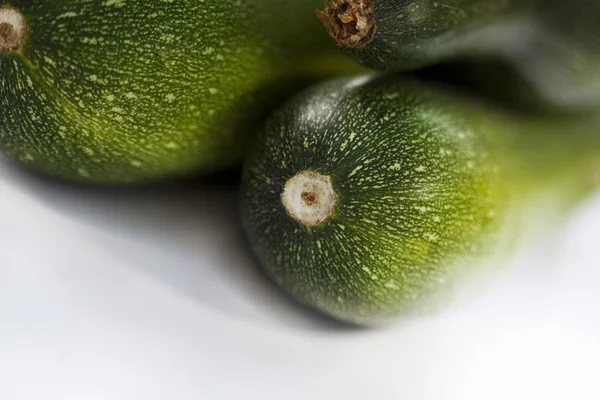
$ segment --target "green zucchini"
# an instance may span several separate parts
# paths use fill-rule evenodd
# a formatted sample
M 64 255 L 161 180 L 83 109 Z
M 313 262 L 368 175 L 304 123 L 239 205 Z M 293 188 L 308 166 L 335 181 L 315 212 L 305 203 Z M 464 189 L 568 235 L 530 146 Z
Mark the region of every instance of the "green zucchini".
M 368 67 L 384 71 L 414 70 L 450 60 L 488 58 L 499 58 L 512 64 L 529 79 L 545 101 L 562 107 L 579 107 L 599 104 L 600 98 L 600 43 L 597 38 L 600 33 L 600 0 L 575 0 L 567 2 L 560 0 L 454 0 L 441 2 L 430 0 L 329 0 L 325 10 L 316 12 L 335 41 L 355 60 Z M 490 70 L 487 79 L 493 81 L 499 78 Z
M 312 80 L 340 73 L 350 65 L 330 41 L 313 14 L 321 0 L 178 0 L 10 0 L 0 4 L 0 149 L 10 156 L 46 173 L 73 180 L 114 183 L 147 181 L 190 172 L 209 172 L 240 160 L 246 137 L 263 113 L 283 96 Z
M 516 114 L 464 95 L 453 88 L 392 75 L 379 77 L 365 76 L 331 81 L 305 91 L 276 111 L 269 119 L 245 161 L 240 205 L 244 228 L 253 249 L 268 275 L 281 287 L 303 303 L 338 319 L 361 324 L 381 323 L 399 314 L 422 312 L 456 291 L 462 281 L 486 266 L 503 262 L 510 249 L 542 232 L 593 189 L 598 182 L 600 169 L 600 121 L 594 116 L 543 118 L 537 115 Z

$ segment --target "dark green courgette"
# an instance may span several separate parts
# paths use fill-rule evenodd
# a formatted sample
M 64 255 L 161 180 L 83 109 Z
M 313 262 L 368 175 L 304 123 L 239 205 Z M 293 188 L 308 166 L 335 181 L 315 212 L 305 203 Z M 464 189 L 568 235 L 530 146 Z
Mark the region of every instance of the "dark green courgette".
M 318 11 L 318 16 L 334 39 L 350 56 L 363 65 L 379 70 L 414 70 L 450 60 L 483 58 L 499 58 L 512 64 L 534 84 L 533 90 L 539 93 L 544 101 L 558 106 L 571 107 L 593 106 L 600 102 L 600 28 L 600 1 L 596 0 L 475 0 L 424 1 L 410 0 L 330 0 L 325 11 Z M 486 79 L 492 81 L 498 79 L 490 70 Z
M 366 66 L 380 70 L 402 70 L 420 68 L 450 58 L 454 58 L 467 53 L 482 53 L 495 52 L 519 39 L 528 25 L 532 23 L 529 17 L 533 14 L 535 0 L 453 0 L 441 2 L 428 0 L 423 1 L 411 0 L 329 0 L 325 11 L 317 11 L 318 16 L 337 43 L 356 60 Z
M 241 209 L 244 226 L 251 245 L 269 276 L 298 300 L 339 319 L 356 323 L 377 323 L 402 313 L 420 311 L 443 294 L 453 291 L 460 280 L 494 262 L 501 262 L 515 244 L 536 236 L 593 189 L 598 182 L 600 169 L 599 117 L 544 118 L 510 113 L 447 88 L 399 76 L 341 79 L 312 88 L 296 97 L 272 115 L 249 155 L 244 168 Z
M 169 175 L 211 171 L 239 161 L 248 134 L 261 114 L 283 95 L 313 79 L 338 73 L 346 68 L 343 57 L 320 28 L 313 14 L 321 0 L 204 0 L 163 1 L 159 0 L 12 0 L 0 3 L 0 149 L 12 157 L 48 174 L 75 180 L 116 183 L 159 179 Z

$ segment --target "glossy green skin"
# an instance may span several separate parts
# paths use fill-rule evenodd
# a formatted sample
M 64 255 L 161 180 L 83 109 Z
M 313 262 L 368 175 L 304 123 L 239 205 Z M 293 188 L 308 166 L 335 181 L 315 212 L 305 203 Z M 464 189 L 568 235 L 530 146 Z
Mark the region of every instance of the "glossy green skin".
M 453 0 L 441 2 L 430 0 L 425 1 L 407 0 L 372 0 L 375 11 L 376 31 L 372 41 L 359 49 L 345 48 L 344 51 L 361 64 L 381 71 L 396 70 L 411 70 L 429 66 L 449 60 L 479 58 L 499 58 L 513 65 L 532 85 L 525 97 L 537 97 L 551 105 L 567 108 L 595 107 L 600 101 L 600 0 Z M 487 75 L 484 79 L 494 82 L 500 79 L 496 69 L 482 70 L 480 74 Z M 507 90 L 519 91 L 519 83 L 515 80 Z
M 0 53 L 0 149 L 10 156 L 46 173 L 73 180 L 114 183 L 147 181 L 190 172 L 209 172 L 238 161 L 247 137 L 262 114 L 282 96 L 308 81 L 340 72 L 346 68 L 343 59 L 314 19 L 314 10 L 321 0 L 301 0 L 290 3 L 286 0 L 126 0 L 12 0 L 3 4 L 19 10 L 28 18 L 28 39 L 19 53 Z
M 242 218 L 249 241 L 267 273 L 280 286 L 301 302 L 341 320 L 363 324 L 377 323 L 402 313 L 420 312 L 454 290 L 454 284 L 492 261 L 499 261 L 515 243 L 542 230 L 592 189 L 600 171 L 600 123 L 589 119 L 544 121 L 507 114 L 439 87 L 396 76 L 336 80 L 310 89 L 283 106 L 269 120 L 245 164 L 241 205 Z M 331 217 L 315 227 L 309 228 L 289 217 L 280 199 L 285 183 L 299 172 L 307 170 L 329 176 L 339 198 Z

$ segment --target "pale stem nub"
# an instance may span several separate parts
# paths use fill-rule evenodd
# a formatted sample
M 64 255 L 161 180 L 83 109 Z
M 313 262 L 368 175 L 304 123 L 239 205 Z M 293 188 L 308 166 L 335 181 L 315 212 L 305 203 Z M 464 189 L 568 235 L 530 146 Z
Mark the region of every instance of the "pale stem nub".
M 314 171 L 303 171 L 298 173 L 286 182 L 283 193 L 281 195 L 281 200 L 288 214 L 296 221 L 308 227 L 312 227 L 320 224 L 330 217 L 333 213 L 338 197 L 333 187 L 329 176 L 322 175 Z
M 26 38 L 27 30 L 25 17 L 17 10 L 11 7 L 2 7 L 0 10 L 0 52 L 16 52 L 20 49 Z

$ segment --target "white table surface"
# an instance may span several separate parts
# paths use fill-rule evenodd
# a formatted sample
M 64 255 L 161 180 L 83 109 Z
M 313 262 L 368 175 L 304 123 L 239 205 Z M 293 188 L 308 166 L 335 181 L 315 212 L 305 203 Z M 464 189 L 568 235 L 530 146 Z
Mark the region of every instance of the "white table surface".
M 381 329 L 351 329 L 313 314 L 284 297 L 260 273 L 248 253 L 236 222 L 235 189 L 205 184 L 132 190 L 104 190 L 61 184 L 20 170 L 0 159 L 0 400 L 69 400 L 306 399 L 501 400 L 600 399 L 600 194 L 583 204 L 562 227 L 522 255 L 475 298 L 432 316 L 397 321 L 396 325 Z

